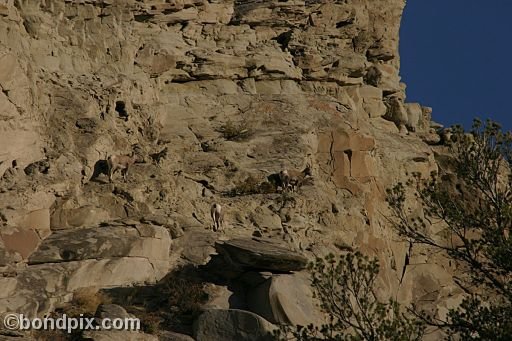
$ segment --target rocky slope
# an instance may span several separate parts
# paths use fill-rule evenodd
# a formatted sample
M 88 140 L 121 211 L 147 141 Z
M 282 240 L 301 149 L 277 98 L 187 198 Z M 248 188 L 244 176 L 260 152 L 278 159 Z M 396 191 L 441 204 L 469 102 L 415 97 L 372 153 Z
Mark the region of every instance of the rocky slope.
M 313 301 L 295 299 L 311 294 L 302 269 L 307 259 L 349 248 L 379 257 L 381 266 L 378 287 L 382 295 L 437 308 L 442 312 L 461 297 L 451 278 L 452 269 L 426 250 L 411 248 L 394 234 L 387 220 L 388 212 L 384 198 L 386 188 L 417 173 L 425 177 L 438 168 L 431 145 L 439 137 L 430 130 L 430 108 L 405 102 L 405 86 L 399 76 L 398 31 L 405 0 L 287 0 L 44 0 L 1 0 L 0 5 L 0 237 L 0 310 L 43 316 L 71 299 L 75 291 L 87 287 L 106 288 L 149 285 L 162 281 L 169 272 L 183 265 L 194 265 L 206 277 L 214 274 L 223 280 L 211 282 L 210 307 L 218 308 L 196 322 L 196 340 L 220 340 L 234 330 L 243 333 L 231 337 L 250 339 L 244 327 L 267 330 L 271 323 L 308 321 L 316 313 Z M 301 170 L 308 162 L 313 168 L 313 178 L 294 194 L 280 194 L 271 181 L 282 168 Z M 117 174 L 112 184 L 103 173 L 107 154 L 128 154 L 133 151 L 140 159 L 130 170 L 127 183 Z M 226 209 L 224 230 L 217 232 L 211 230 L 210 206 L 215 201 Z M 225 333 L 211 327 L 212 321 L 222 321 Z M 219 258 L 231 260 L 228 266 L 212 266 Z

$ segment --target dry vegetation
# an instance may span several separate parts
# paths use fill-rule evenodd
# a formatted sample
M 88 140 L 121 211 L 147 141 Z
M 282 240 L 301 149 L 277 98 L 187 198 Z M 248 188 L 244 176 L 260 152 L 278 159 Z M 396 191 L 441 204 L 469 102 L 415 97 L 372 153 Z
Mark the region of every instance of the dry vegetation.
M 193 275 L 184 274 L 184 270 L 180 269 L 171 273 L 159 283 L 152 286 L 110 289 L 109 293 L 113 296 L 113 303 L 123 306 L 127 311 L 140 319 L 142 328 L 145 333 L 156 334 L 161 330 L 169 330 L 187 334 L 191 333 L 191 329 L 192 323 L 201 312 L 202 306 L 207 301 L 208 297 L 204 289 L 204 282 Z
M 250 174 L 245 180 L 237 183 L 234 188 L 233 188 L 226 194 L 231 197 L 240 196 L 258 194 L 276 193 L 276 186 L 269 182 L 263 181 L 263 182 L 254 176 Z
M 231 141 L 239 141 L 247 139 L 253 134 L 253 130 L 248 123 L 244 120 L 238 123 L 235 123 L 229 119 L 219 130 L 222 134 L 225 139 Z
M 64 314 L 68 317 L 80 317 L 81 314 L 85 317 L 92 317 L 94 316 L 99 305 L 111 303 L 110 297 L 106 294 L 93 287 L 77 289 L 73 294 L 73 299 L 50 316 L 55 319 L 62 317 Z M 36 330 L 33 334 L 34 339 L 42 341 L 66 341 L 82 340 L 81 330 L 73 330 L 71 334 L 69 334 L 64 330 Z
M 62 312 L 71 317 L 75 316 L 79 316 L 81 313 L 85 316 L 94 316 L 97 309 L 100 304 L 106 304 L 111 303 L 111 299 L 104 293 L 93 287 L 79 289 L 74 292 L 72 301 L 62 308 Z

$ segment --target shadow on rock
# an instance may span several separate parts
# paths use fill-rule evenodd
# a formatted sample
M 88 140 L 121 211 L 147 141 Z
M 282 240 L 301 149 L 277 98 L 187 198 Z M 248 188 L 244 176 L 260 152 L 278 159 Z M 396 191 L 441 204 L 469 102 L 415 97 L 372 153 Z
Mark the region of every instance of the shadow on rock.
M 107 160 L 103 159 L 97 161 L 94 166 L 94 171 L 89 181 L 104 182 L 106 181 L 101 181 L 98 179 L 99 175 L 103 174 L 107 176 L 108 178 L 108 169 L 109 169 Z
M 196 268 L 190 265 L 179 268 L 171 272 L 157 283 L 149 286 L 122 287 L 105 290 L 114 303 L 122 306 L 130 313 L 140 318 L 143 331 L 152 333 L 156 330 L 168 330 L 191 335 L 193 321 L 200 315 L 202 306 L 208 299 L 208 295 L 205 290 L 205 282 Z

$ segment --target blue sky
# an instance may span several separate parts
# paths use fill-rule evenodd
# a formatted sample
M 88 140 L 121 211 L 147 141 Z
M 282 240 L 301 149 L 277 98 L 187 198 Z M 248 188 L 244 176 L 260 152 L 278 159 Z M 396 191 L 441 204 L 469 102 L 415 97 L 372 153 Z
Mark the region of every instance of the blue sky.
M 433 107 L 433 120 L 448 126 L 459 122 L 470 128 L 473 117 L 490 118 L 501 123 L 504 129 L 512 130 L 512 0 L 408 0 L 402 22 L 400 35 L 401 73 L 402 79 L 407 85 L 407 102 L 418 102 L 423 105 Z

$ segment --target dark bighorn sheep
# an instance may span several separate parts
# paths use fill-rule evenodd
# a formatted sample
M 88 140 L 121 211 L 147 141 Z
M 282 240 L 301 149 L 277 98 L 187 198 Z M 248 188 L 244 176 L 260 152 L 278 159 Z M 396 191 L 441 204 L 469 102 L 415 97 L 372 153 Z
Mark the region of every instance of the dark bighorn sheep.
M 224 213 L 222 209 L 222 206 L 216 203 L 214 203 L 211 207 L 211 217 L 213 221 L 213 230 L 216 231 L 220 229 L 223 225 L 224 219 Z
M 294 170 L 289 170 L 283 169 L 279 174 L 280 179 L 283 187 L 283 191 L 291 190 L 292 192 L 295 191 L 302 186 L 305 180 L 308 176 L 312 176 L 312 166 L 308 163 L 304 170 L 300 171 Z
M 117 170 L 121 170 L 121 173 L 125 182 L 127 181 L 127 174 L 130 166 L 134 164 L 137 161 L 138 157 L 132 152 L 131 156 L 123 155 L 110 155 L 107 159 L 108 171 L 109 181 L 112 182 L 113 175 Z

